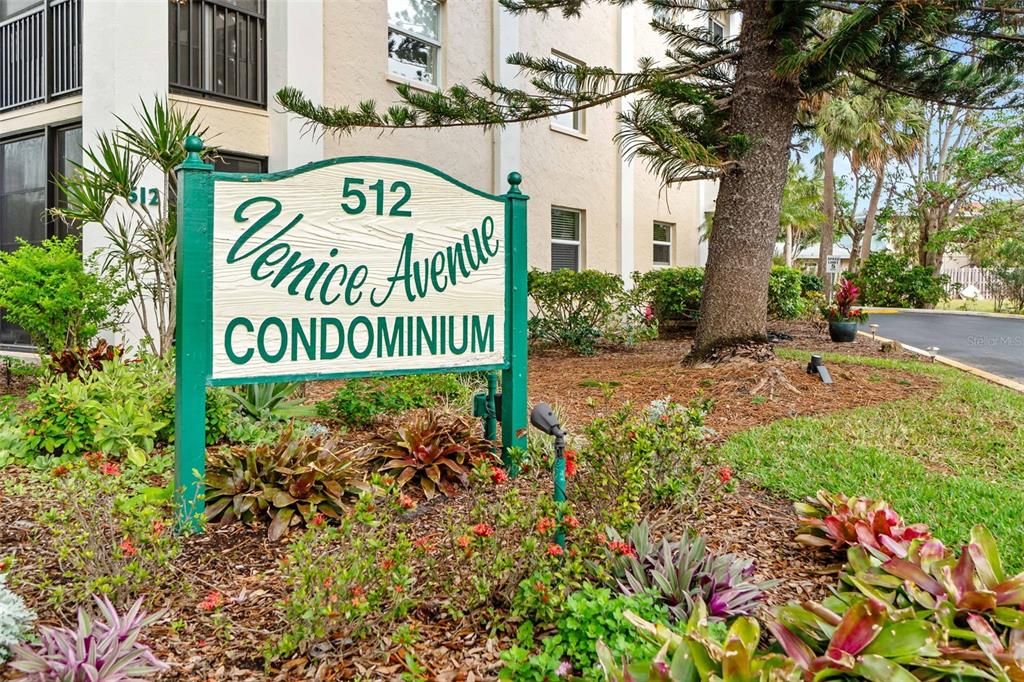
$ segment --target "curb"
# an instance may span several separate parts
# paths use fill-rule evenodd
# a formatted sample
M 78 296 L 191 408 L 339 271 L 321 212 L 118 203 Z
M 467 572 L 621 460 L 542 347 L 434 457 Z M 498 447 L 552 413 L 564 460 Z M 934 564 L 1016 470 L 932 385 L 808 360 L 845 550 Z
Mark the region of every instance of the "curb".
M 976 311 L 949 310 L 931 309 L 914 309 L 883 307 L 868 307 L 862 306 L 861 309 L 869 314 L 895 314 L 900 313 L 923 314 L 946 314 L 967 316 L 990 317 L 1008 319 L 1014 319 L 1024 321 L 1024 315 L 1017 314 Z
M 927 351 L 898 341 L 877 335 L 873 335 L 874 340 L 883 343 L 888 342 L 897 343 L 906 350 L 915 354 L 930 358 L 934 361 L 954 368 L 1003 387 L 1019 392 L 1024 394 L 1024 384 L 983 370 L 942 355 L 933 355 Z M 857 333 L 871 339 L 872 333 L 859 330 Z

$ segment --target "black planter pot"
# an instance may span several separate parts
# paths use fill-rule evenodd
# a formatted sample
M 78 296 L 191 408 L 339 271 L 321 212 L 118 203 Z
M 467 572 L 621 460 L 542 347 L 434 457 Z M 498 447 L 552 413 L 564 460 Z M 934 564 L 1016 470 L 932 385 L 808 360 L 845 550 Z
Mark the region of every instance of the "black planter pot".
M 846 342 L 853 342 L 856 338 L 858 322 L 854 321 L 829 321 L 829 334 L 832 341 L 837 343 Z

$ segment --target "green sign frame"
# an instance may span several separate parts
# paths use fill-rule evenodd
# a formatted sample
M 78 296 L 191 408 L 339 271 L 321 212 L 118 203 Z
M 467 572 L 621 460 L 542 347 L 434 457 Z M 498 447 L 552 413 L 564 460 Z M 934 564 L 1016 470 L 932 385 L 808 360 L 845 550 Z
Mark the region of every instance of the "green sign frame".
M 202 532 L 205 517 L 206 393 L 208 387 L 253 383 L 445 372 L 500 371 L 502 394 L 500 421 L 505 462 L 510 448 L 525 448 L 528 423 L 527 406 L 527 196 L 520 191 L 521 175 L 515 171 L 508 175 L 509 189 L 504 195 L 495 195 L 473 188 L 432 167 L 413 161 L 389 157 L 359 156 L 333 158 L 277 173 L 251 174 L 217 172 L 200 158 L 204 142 L 192 135 L 185 140 L 186 159 L 177 169 L 178 185 L 176 263 L 177 286 L 175 343 L 176 349 L 175 442 L 174 491 L 175 525 L 178 532 Z M 417 369 L 313 373 L 213 379 L 213 281 L 214 263 L 213 232 L 215 187 L 217 182 L 267 183 L 340 164 L 368 162 L 413 167 L 434 175 L 461 190 L 504 204 L 505 265 L 504 358 L 502 363 L 454 367 L 442 366 Z

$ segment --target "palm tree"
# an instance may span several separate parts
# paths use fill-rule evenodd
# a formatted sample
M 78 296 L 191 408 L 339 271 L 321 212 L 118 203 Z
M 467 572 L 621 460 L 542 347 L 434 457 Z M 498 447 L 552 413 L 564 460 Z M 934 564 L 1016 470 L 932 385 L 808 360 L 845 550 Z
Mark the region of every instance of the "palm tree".
M 825 217 L 820 255 L 830 254 L 834 232 L 835 178 L 829 174 L 829 149 L 848 156 L 854 181 L 853 213 L 846 221 L 852 241 L 850 267 L 855 270 L 869 253 L 885 177 L 886 167 L 890 161 L 903 160 L 917 148 L 926 128 L 920 104 L 906 97 L 890 93 L 856 82 L 846 96 L 831 98 L 819 111 L 816 129 L 825 149 Z M 864 222 L 857 221 L 857 207 L 866 170 L 874 179 Z
M 823 178 L 821 174 L 807 175 L 799 163 L 790 163 L 789 174 L 784 188 L 780 213 L 780 224 L 784 246 L 785 265 L 792 267 L 795 248 L 824 218 L 822 211 Z

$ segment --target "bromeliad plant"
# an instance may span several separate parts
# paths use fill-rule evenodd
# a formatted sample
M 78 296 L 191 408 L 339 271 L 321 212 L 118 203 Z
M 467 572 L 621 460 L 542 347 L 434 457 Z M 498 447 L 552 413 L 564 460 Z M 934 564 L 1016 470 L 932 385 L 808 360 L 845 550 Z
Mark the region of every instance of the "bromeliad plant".
M 859 296 L 859 288 L 850 280 L 844 280 L 837 289 L 834 304 L 822 308 L 823 315 L 829 322 L 845 322 L 854 321 L 863 323 L 868 319 L 868 315 L 859 308 L 854 307 Z
M 138 600 L 124 616 L 120 616 L 114 606 L 105 597 L 94 599 L 102 619 L 94 620 L 83 608 L 78 611 L 78 624 L 75 629 L 44 627 L 40 629 L 40 642 L 38 646 L 17 645 L 12 648 L 16 658 L 11 662 L 11 668 L 26 674 L 22 679 L 28 682 L 49 682 L 53 680 L 64 682 L 128 682 L 152 676 L 170 667 L 157 659 L 146 645 L 139 641 L 143 629 L 163 617 L 163 611 L 148 615 L 142 611 L 142 599 Z
M 355 450 L 343 450 L 338 440 L 325 440 L 323 436 L 312 438 L 293 438 L 293 426 L 283 430 L 276 443 L 245 447 L 221 448 L 210 456 L 207 469 L 206 514 L 208 520 L 227 522 L 238 520 L 248 523 L 264 518 L 270 522 L 268 533 L 271 540 L 277 540 L 295 526 L 311 523 L 317 515 L 337 520 L 345 513 L 346 497 L 365 488 L 362 456 Z
M 612 528 L 605 529 L 608 540 L 605 552 L 610 566 L 611 582 L 627 595 L 653 594 L 668 608 L 674 622 L 686 622 L 698 603 L 706 604 L 709 616 L 712 620 L 723 620 L 754 613 L 765 596 L 765 591 L 775 585 L 775 581 L 760 583 L 753 581 L 754 561 L 731 554 L 716 555 L 708 551 L 704 538 L 686 531 L 680 539 L 664 538 L 656 542 L 651 540 L 647 521 L 634 526 L 624 539 Z
M 448 497 L 454 493 L 457 485 L 466 486 L 469 472 L 477 463 L 496 460 L 491 443 L 479 435 L 479 423 L 471 417 L 454 413 L 432 410 L 421 413 L 412 420 L 401 424 L 396 430 L 378 433 L 370 445 L 371 455 L 379 471 L 393 474 L 397 472 L 396 481 L 398 488 L 417 481 L 427 498 L 433 498 L 439 491 Z
M 800 533 L 795 539 L 800 543 L 814 547 L 828 547 L 834 550 L 842 551 L 851 546 L 861 545 L 889 557 L 905 557 L 910 543 L 916 539 L 927 540 L 932 536 L 925 524 L 907 524 L 887 502 L 860 497 L 849 498 L 841 494 L 819 491 L 816 495 L 794 505 L 801 524 Z

